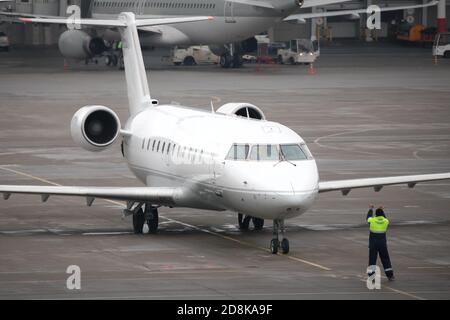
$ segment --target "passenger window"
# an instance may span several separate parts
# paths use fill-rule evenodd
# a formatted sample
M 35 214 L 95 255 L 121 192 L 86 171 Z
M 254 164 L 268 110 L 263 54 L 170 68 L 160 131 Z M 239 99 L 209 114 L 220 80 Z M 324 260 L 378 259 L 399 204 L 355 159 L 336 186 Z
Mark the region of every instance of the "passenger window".
M 171 145 L 171 143 L 169 143 L 168 146 L 167 150 L 167 154 L 169 154 L 170 149 Z
M 166 143 L 164 141 L 161 152 L 164 153 Z
M 149 138 L 147 146 L 147 150 L 149 150 L 151 142 L 151 138 L 150 140 Z
M 279 159 L 279 154 L 278 149 L 276 145 L 254 145 L 252 148 L 250 155 L 250 160 L 265 161 L 278 161 Z
M 145 137 L 142 141 L 142 145 L 141 148 L 144 149 L 145 141 Z
M 159 142 L 158 140 L 157 149 L 156 151 L 159 152 L 160 142 L 160 140 Z
M 153 143 L 152 147 L 152 151 L 154 151 L 156 142 L 156 140 L 154 140 Z
M 250 147 L 248 144 L 243 145 L 238 144 L 234 144 L 231 148 L 226 158 L 228 160 L 245 160 L 247 159 Z

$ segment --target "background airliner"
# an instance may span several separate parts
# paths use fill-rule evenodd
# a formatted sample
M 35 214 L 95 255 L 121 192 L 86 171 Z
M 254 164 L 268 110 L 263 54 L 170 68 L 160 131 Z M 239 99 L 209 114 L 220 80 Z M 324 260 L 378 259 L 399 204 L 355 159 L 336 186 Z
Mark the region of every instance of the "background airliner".
M 356 16 L 367 11 L 366 9 L 294 14 L 299 8 L 308 8 L 350 1 L 348 0 L 132 0 L 128 1 L 118 0 L 92 0 L 90 14 L 93 19 L 116 19 L 119 13 L 125 11 L 134 12 L 137 19 L 194 17 L 199 16 L 211 16 L 215 18 L 212 23 L 201 21 L 194 23 L 177 23 L 168 25 L 138 26 L 142 46 L 159 47 L 167 47 L 197 45 L 201 44 L 208 45 L 215 54 L 221 57 L 220 65 L 225 68 L 242 66 L 241 56 L 245 53 L 255 51 L 257 43 L 254 36 L 266 31 L 276 23 L 282 21 L 298 23 L 313 18 L 327 16 Z M 120 40 L 120 36 L 115 28 L 106 28 L 100 25 L 92 25 L 80 30 L 68 30 L 62 33 L 59 40 L 59 48 L 64 57 L 82 60 L 100 55 L 108 49 L 105 45 L 105 40 L 110 41 Z M 61 23 L 60 17 L 46 16 L 38 16 L 18 13 L 2 12 L 3 15 L 37 18 L 43 18 L 38 22 Z M 380 11 L 388 11 L 409 9 L 436 5 L 438 1 L 432 1 L 426 4 L 410 6 L 384 7 Z
M 239 228 L 247 229 L 251 219 L 256 229 L 262 229 L 265 219 L 273 219 L 273 237 L 270 247 L 273 254 L 277 253 L 280 246 L 283 253 L 289 253 L 289 243 L 284 233 L 284 220 L 303 214 L 312 206 L 319 193 L 340 190 L 345 196 L 354 188 L 372 187 L 379 192 L 384 185 L 405 184 L 412 188 L 419 182 L 450 179 L 450 173 L 332 181 L 320 181 L 316 162 L 302 138 L 292 130 L 281 124 L 269 121 L 258 107 L 248 103 L 229 103 L 209 112 L 178 105 L 159 105 L 157 100 L 151 99 L 138 36 L 138 27 L 172 23 L 185 22 L 187 18 L 135 19 L 134 13 L 121 13 L 118 20 L 97 20 L 93 23 L 119 28 L 122 37 L 130 116 L 123 127 L 114 111 L 104 106 L 95 105 L 83 107 L 74 114 L 71 124 L 72 137 L 77 144 L 90 151 L 102 151 L 109 147 L 117 140 L 122 140 L 122 153 L 131 171 L 146 186 L 138 187 L 26 186 L 22 185 L 0 185 L 0 191 L 7 200 L 12 193 L 40 194 L 43 201 L 47 201 L 50 195 L 78 196 L 86 197 L 88 206 L 97 198 L 121 200 L 127 202 L 126 214 L 132 214 L 134 233 L 142 233 L 145 224 L 151 232 L 156 232 L 158 227 L 158 206 L 183 207 L 221 211 L 229 210 L 238 213 Z M 82 24 L 93 24 L 92 20 L 81 20 Z M 198 17 L 197 20 L 208 21 L 211 17 Z

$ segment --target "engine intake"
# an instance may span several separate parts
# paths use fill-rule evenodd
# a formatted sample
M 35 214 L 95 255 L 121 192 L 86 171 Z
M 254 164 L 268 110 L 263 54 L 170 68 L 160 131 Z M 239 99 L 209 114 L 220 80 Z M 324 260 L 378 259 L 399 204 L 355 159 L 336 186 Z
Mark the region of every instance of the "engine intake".
M 64 57 L 71 59 L 83 59 L 92 57 L 100 54 L 104 52 L 107 48 L 102 38 L 89 36 L 89 34 L 81 30 L 69 30 L 62 33 L 59 38 L 58 45 L 60 51 Z
M 121 125 L 118 116 L 109 108 L 102 106 L 85 106 L 77 111 L 74 115 L 71 122 L 71 132 L 73 140 L 81 147 L 89 151 L 102 151 L 109 147 L 117 138 L 120 132 Z
M 216 112 L 229 115 L 233 115 L 252 119 L 261 120 L 266 120 L 265 116 L 261 109 L 254 105 L 247 103 L 229 103 L 220 107 Z

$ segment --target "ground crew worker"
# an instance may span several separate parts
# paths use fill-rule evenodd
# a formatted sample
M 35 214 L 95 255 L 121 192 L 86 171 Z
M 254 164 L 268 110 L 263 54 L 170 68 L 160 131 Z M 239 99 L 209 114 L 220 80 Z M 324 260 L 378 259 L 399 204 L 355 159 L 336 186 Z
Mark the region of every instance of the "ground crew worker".
M 373 212 L 374 208 L 371 205 L 368 215 L 367 221 L 369 225 L 370 232 L 369 241 L 369 269 L 372 271 L 368 273 L 370 277 L 374 273 L 378 255 L 379 254 L 386 276 L 391 282 L 395 279 L 389 255 L 387 246 L 386 233 L 388 228 L 389 222 L 385 215 L 383 208 L 379 207 L 375 212 L 375 217 L 373 217 Z

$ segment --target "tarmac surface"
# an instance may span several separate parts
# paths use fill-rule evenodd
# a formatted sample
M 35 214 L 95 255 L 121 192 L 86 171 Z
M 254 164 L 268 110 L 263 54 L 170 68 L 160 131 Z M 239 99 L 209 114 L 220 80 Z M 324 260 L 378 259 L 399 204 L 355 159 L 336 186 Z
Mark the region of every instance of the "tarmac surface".
M 82 198 L 52 197 L 42 204 L 39 196 L 12 195 L 8 201 L 0 201 L 0 299 L 93 299 L 114 298 L 137 299 L 450 299 L 450 181 L 418 184 L 412 191 L 405 186 L 387 187 L 377 194 L 372 189 L 354 190 L 346 197 L 336 192 L 321 195 L 312 210 L 302 216 L 286 222 L 291 248 L 289 255 L 273 255 L 268 252 L 272 221 L 267 221 L 262 232 L 238 231 L 236 213 L 160 208 L 160 232 L 156 235 L 132 235 L 130 217 L 121 220 L 122 203 L 97 199 L 89 209 Z M 303 136 L 317 160 L 322 180 L 445 172 L 450 172 L 450 60 L 440 60 L 437 66 L 433 64 L 430 49 L 385 45 L 364 47 L 333 47 L 323 49 L 314 75 L 309 75 L 307 66 L 248 65 L 240 70 L 222 70 L 216 66 L 177 67 L 163 64 L 154 65 L 148 71 L 152 95 L 162 103 L 179 102 L 186 105 L 209 109 L 211 99 L 216 107 L 228 102 L 246 101 L 262 107 L 268 119 L 286 124 Z M 80 149 L 71 140 L 69 126 L 72 115 L 82 106 L 96 104 L 109 106 L 118 113 L 123 123 L 127 116 L 127 102 L 123 72 L 100 65 L 71 64 L 64 70 L 62 57 L 54 50 L 22 50 L 0 53 L 0 184 L 72 185 L 95 186 L 141 186 L 129 171 L 121 156 L 118 143 L 105 152 L 91 153 Z M 388 235 L 390 252 L 397 280 L 391 283 L 383 277 L 381 290 L 368 290 L 365 281 L 368 252 L 368 232 L 365 217 L 369 202 L 386 206 L 391 225 Z M 66 285 L 68 265 L 78 265 L 81 269 L 81 290 L 67 290 Z

